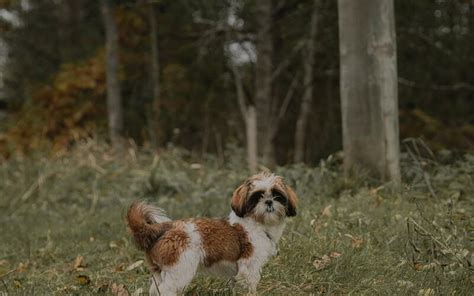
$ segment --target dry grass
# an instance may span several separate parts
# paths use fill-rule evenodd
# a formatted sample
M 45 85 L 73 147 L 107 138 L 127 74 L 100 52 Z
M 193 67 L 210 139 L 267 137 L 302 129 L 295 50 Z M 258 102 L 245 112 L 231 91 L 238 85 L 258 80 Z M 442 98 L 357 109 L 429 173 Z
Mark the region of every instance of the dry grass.
M 136 199 L 152 200 L 167 210 L 172 217 L 207 216 L 225 216 L 229 210 L 229 198 L 232 190 L 247 176 L 238 150 L 229 148 L 224 167 L 218 167 L 216 160 L 211 157 L 196 165 L 184 151 L 170 150 L 157 157 L 146 151 L 131 151 L 124 157 L 116 157 L 99 144 L 85 143 L 66 155 L 50 158 L 35 157 L 11 160 L 0 165 L 0 225 L 0 294 L 6 292 L 10 295 L 65 295 L 112 294 L 123 288 L 131 293 L 148 290 L 148 272 L 140 262 L 144 255 L 135 249 L 126 230 L 123 217 L 127 204 Z M 259 289 L 261 295 L 470 295 L 474 292 L 472 241 L 473 237 L 474 183 L 474 156 L 466 155 L 441 165 L 437 160 L 420 158 L 418 164 L 408 157 L 402 161 L 406 184 L 401 191 L 392 190 L 388 184 L 382 186 L 371 181 L 361 172 L 348 181 L 341 178 L 337 159 L 329 159 L 316 168 L 296 166 L 278 168 L 277 172 L 296 188 L 301 200 L 298 216 L 289 222 L 280 246 L 280 254 L 265 267 Z M 226 281 L 199 276 L 186 291 L 191 295 L 232 295 L 240 293 Z M 428 175 L 435 197 L 430 194 L 424 173 Z

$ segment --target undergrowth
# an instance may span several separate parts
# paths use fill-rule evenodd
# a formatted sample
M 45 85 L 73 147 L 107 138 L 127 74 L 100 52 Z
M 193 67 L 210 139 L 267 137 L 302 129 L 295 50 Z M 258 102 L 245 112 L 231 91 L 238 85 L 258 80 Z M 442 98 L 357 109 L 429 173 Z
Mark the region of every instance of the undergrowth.
M 0 295 L 129 295 L 148 294 L 149 274 L 142 262 L 143 254 L 134 247 L 124 222 L 125 209 L 135 199 L 147 199 L 163 207 L 172 218 L 206 216 L 225 216 L 229 213 L 231 192 L 247 177 L 242 151 L 229 146 L 223 164 L 212 156 L 195 163 L 185 150 L 171 149 L 159 154 L 131 149 L 123 156 L 114 155 L 103 145 L 88 141 L 67 154 L 44 158 L 40 155 L 11 159 L 0 165 Z M 340 170 L 340 157 L 332 156 L 316 167 L 296 165 L 275 169 L 297 191 L 300 201 L 298 215 L 289 221 L 280 245 L 280 253 L 265 266 L 258 290 L 259 295 L 470 295 L 474 292 L 473 260 L 474 155 L 463 155 L 446 159 L 445 155 L 424 155 L 411 149 L 401 157 L 405 185 L 397 191 L 389 184 L 378 184 L 362 172 L 355 172 L 351 178 L 344 179 Z M 186 290 L 188 295 L 235 295 L 241 292 L 225 279 L 198 276 Z

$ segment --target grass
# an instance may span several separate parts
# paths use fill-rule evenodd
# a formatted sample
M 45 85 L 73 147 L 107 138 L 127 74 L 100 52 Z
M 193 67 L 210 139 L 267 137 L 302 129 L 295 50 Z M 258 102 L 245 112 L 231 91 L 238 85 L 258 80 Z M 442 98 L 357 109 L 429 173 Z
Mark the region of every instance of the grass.
M 242 154 L 237 148 L 228 148 L 223 167 L 211 156 L 197 164 L 185 151 L 170 149 L 158 157 L 147 151 L 130 150 L 124 158 L 112 154 L 103 146 L 88 142 L 63 155 L 45 158 L 39 155 L 9 160 L 0 165 L 0 295 L 69 295 L 117 294 L 122 288 L 137 296 L 141 288 L 145 296 L 148 289 L 149 273 L 141 262 L 144 255 L 133 246 L 124 223 L 124 212 L 132 200 L 148 199 L 165 208 L 171 217 L 224 216 L 229 212 L 229 198 L 233 190 L 246 176 Z M 354 173 L 354 178 L 342 179 L 338 157 L 332 157 L 316 167 L 298 166 L 279 167 L 276 172 L 295 188 L 300 198 L 299 214 L 289 222 L 280 244 L 280 253 L 265 266 L 258 291 L 262 295 L 474 295 L 473 257 L 472 253 L 474 196 L 474 156 L 466 155 L 442 161 L 422 158 L 418 164 L 405 155 L 403 159 L 404 185 L 402 190 L 393 190 L 389 184 L 381 185 L 371 180 L 362 172 Z M 236 295 L 240 291 L 222 279 L 198 276 L 188 288 L 186 295 Z M 434 191 L 434 197 L 428 189 L 426 175 Z

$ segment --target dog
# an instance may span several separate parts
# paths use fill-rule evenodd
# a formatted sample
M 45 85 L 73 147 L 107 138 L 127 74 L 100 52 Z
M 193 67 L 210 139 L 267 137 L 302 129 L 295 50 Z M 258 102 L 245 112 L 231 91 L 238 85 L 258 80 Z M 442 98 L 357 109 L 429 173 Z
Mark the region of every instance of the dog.
M 286 217 L 296 216 L 297 197 L 295 191 L 283 182 L 283 178 L 270 173 L 264 172 L 250 177 L 234 191 L 231 201 L 232 210 L 227 219 L 198 218 L 172 221 L 161 209 L 143 202 L 136 202 L 131 205 L 127 214 L 127 222 L 138 248 L 145 252 L 147 261 L 152 275 L 151 285 L 149 291 L 150 295 L 170 296 L 181 294 L 200 268 L 213 274 L 232 277 L 239 283 L 243 284 L 251 294 L 256 292 L 262 267 L 271 257 L 277 254 L 277 246 L 284 229 Z

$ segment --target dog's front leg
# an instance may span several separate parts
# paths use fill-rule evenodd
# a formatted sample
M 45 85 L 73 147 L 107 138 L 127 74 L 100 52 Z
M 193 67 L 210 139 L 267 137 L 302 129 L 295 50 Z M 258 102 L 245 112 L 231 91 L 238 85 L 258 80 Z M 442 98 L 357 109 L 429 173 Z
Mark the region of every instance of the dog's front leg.
M 246 260 L 238 263 L 238 272 L 236 276 L 235 275 L 235 280 L 242 285 L 246 287 L 250 295 L 256 295 L 257 287 L 259 282 L 261 278 L 260 271 L 261 273 L 261 265 L 254 262 Z

